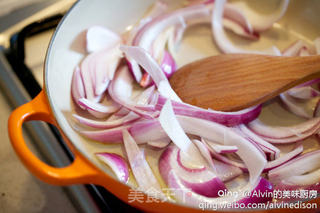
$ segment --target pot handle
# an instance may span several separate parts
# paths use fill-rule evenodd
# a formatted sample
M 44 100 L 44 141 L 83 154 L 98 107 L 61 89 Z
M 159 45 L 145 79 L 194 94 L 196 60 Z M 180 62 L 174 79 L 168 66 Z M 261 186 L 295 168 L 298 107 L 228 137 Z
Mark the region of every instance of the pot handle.
M 22 124 L 27 121 L 36 120 L 44 121 L 49 123 L 55 125 L 55 121 L 52 115 L 46 99 L 45 91 L 41 91 L 40 94 L 31 101 L 15 109 L 10 116 L 8 122 L 8 129 L 10 140 L 15 151 L 21 160 L 30 171 L 41 180 L 51 184 L 62 185 L 85 183 L 94 183 L 101 172 L 90 163 L 81 155 L 75 151 L 74 152 L 75 159 L 70 165 L 60 168 L 53 167 L 41 161 L 37 156 L 32 153 L 26 144 L 23 137 Z

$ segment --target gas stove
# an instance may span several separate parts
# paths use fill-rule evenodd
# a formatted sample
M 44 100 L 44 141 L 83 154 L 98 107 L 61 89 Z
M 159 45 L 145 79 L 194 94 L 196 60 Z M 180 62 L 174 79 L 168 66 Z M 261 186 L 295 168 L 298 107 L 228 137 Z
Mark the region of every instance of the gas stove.
M 51 0 L 43 1 L 35 0 L 34 2 L 26 5 L 25 4 L 11 12 L 1 16 L 1 9 L 0 13 L 0 90 L 5 95 L 8 102 L 13 109 L 29 101 L 33 98 L 41 91 L 43 84 L 42 80 L 43 76 L 43 65 L 47 48 L 55 28 L 63 16 L 67 11 L 75 2 L 75 0 Z M 64 190 L 70 200 L 79 212 L 137 212 L 139 211 L 122 202 L 102 187 L 89 184 L 87 185 L 66 186 Z M 25 125 L 25 130 L 32 139 L 31 143 L 37 150 L 40 154 L 43 160 L 49 164 L 58 167 L 62 167 L 69 164 L 73 159 L 72 154 L 65 144 L 59 133 L 55 127 L 50 125 L 38 122 L 30 122 Z

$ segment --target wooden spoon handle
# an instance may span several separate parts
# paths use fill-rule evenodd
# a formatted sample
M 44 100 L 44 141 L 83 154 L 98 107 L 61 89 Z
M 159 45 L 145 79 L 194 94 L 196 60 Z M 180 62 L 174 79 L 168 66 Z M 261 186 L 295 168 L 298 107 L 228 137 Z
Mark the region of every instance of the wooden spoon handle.
M 185 102 L 205 108 L 211 108 L 217 110 L 231 111 L 241 109 L 264 102 L 284 91 L 301 83 L 320 77 L 320 56 L 291 57 L 239 54 L 231 54 L 229 55 L 218 55 L 194 62 L 183 67 L 171 77 L 170 82 L 173 88 L 182 99 Z

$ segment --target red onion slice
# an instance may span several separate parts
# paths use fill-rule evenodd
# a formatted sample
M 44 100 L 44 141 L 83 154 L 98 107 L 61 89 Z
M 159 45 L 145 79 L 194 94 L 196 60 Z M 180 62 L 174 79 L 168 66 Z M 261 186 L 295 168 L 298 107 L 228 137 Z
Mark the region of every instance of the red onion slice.
M 140 20 L 138 24 L 125 35 L 125 44 L 130 45 L 132 45 L 135 37 L 136 37 L 139 32 L 146 24 L 150 22 L 156 17 L 166 12 L 168 6 L 165 2 L 161 1 L 156 1 L 150 10 L 144 18 Z M 129 57 L 126 58 L 128 63 L 129 69 L 138 83 L 141 81 L 142 77 L 142 71 L 136 61 Z
M 222 21 L 224 10 L 224 8 L 226 0 L 215 1 L 213 8 L 212 17 L 212 29 L 214 38 L 217 44 L 222 51 L 222 52 L 227 53 L 241 53 L 262 54 L 281 55 L 280 51 L 275 47 L 273 47 L 269 50 L 261 51 L 247 50 L 239 48 L 232 44 L 232 43 L 228 38 L 224 31 L 223 24 L 222 26 Z
M 151 51 L 151 46 L 155 39 L 158 35 L 169 27 L 181 24 L 181 22 L 186 22 L 191 19 L 206 17 L 209 13 L 208 8 L 203 5 L 196 5 L 192 6 L 176 10 L 176 11 L 159 16 L 154 19 L 149 23 L 145 25 L 143 29 L 138 33 L 132 45 L 137 45 L 143 48 L 148 51 Z
M 81 98 L 85 98 L 86 96 L 84 88 L 84 84 L 82 79 L 81 72 L 79 66 L 76 66 L 76 67 L 73 74 L 71 86 L 71 94 L 74 102 L 83 109 L 85 109 L 79 104 L 78 100 Z
M 163 107 L 160 113 L 159 120 L 160 123 L 163 129 L 174 144 L 182 150 L 184 155 L 188 158 L 188 162 L 196 166 L 193 167 L 197 167 L 201 166 L 206 165 L 204 158 L 201 155 L 199 151 L 189 138 L 185 133 L 175 115 L 173 111 L 173 109 L 170 100 L 168 100 Z
M 137 182 L 139 187 L 139 190 L 145 191 L 146 192 L 151 189 L 157 191 L 157 194 L 162 194 L 162 192 L 161 188 L 148 163 L 145 158 L 145 154 L 143 149 L 140 150 L 134 139 L 131 136 L 127 130 L 123 130 L 122 132 L 124 145 L 132 171 Z
M 181 103 L 174 101 L 172 101 L 173 108 L 176 115 L 183 115 L 203 119 L 219 123 L 228 126 L 232 126 L 244 123 L 245 124 L 257 118 L 261 111 L 261 105 L 256 106 L 239 111 L 235 112 L 225 112 L 217 111 L 210 109 L 206 110 L 196 106 L 190 105 L 185 103 Z M 158 100 L 156 106 L 156 110 L 161 110 L 163 106 L 168 99 L 159 94 Z
M 160 66 L 166 77 L 169 79 L 173 74 L 176 70 L 176 64 L 173 58 L 170 53 L 164 50 L 163 52 L 163 56 L 162 61 Z M 148 73 L 144 73 L 144 74 L 140 82 L 140 84 L 142 87 L 146 87 L 150 85 L 154 84 L 154 83 Z
M 270 160 L 274 160 L 278 158 L 280 155 L 280 150 L 276 147 L 262 138 L 257 135 L 249 129 L 246 125 L 242 124 L 237 127 L 242 131 L 242 133 L 252 140 L 266 153 Z
M 112 31 L 104 27 L 100 26 L 93 26 L 89 28 L 88 29 L 86 35 L 86 46 L 87 52 L 91 53 L 94 52 L 98 51 L 104 48 L 110 48 L 121 42 L 121 39 L 119 35 Z
M 312 117 L 306 110 L 305 108 L 301 107 L 298 105 L 298 101 L 291 97 L 288 93 L 285 92 L 279 95 L 279 96 L 281 100 L 285 105 L 288 110 L 294 114 L 303 118 L 304 118 L 308 119 Z
M 209 165 L 212 170 L 223 182 L 228 181 L 242 174 L 242 170 L 237 167 L 230 165 L 224 163 L 214 159 L 212 159 L 211 154 L 206 142 L 202 139 L 202 141 L 197 140 L 193 140 L 193 141 L 196 145 L 200 151 L 202 155 L 207 161 Z
M 152 141 L 148 141 L 147 144 L 152 147 L 159 148 L 164 148 L 168 146 L 171 142 L 170 138 L 164 138 L 164 139 Z
M 271 14 L 262 14 L 255 11 L 251 9 L 249 5 L 245 1 L 241 1 L 233 2 L 232 5 L 239 8 L 247 17 L 252 25 L 253 29 L 257 32 L 261 32 L 266 30 L 272 27 L 273 24 L 282 18 L 282 17 L 285 13 L 288 7 L 288 5 L 290 1 L 288 0 L 281 0 L 281 1 L 276 11 L 275 11 Z
M 298 56 L 301 49 L 305 48 L 306 46 L 307 48 L 307 44 L 303 41 L 301 40 L 299 40 L 295 42 L 289 46 L 289 47 L 282 51 L 282 55 L 285 56 Z
M 301 175 L 292 176 L 288 178 L 283 181 L 282 182 L 282 183 L 290 185 L 304 186 L 305 185 L 309 186 L 313 184 L 315 184 L 319 185 L 320 177 L 320 169 L 318 169 L 314 171 L 307 174 Z M 319 187 L 318 185 L 318 189 L 320 189 Z
M 195 139 L 191 141 L 196 145 L 203 157 L 207 162 L 211 169 L 217 174 L 217 173 L 214 166 L 212 158 L 210 152 L 207 147 L 206 144 L 201 141 Z
M 78 101 L 81 106 L 86 109 L 91 110 L 95 112 L 102 113 L 104 117 L 106 115 L 104 114 L 109 114 L 114 112 L 118 110 L 119 110 L 120 106 L 114 103 L 109 104 L 111 105 L 105 105 L 101 103 L 96 103 L 85 98 L 80 98 Z
M 149 118 L 153 118 L 155 115 L 149 113 L 148 111 L 153 111 L 154 106 L 149 105 L 137 104 L 130 99 L 131 97 L 133 84 L 133 80 L 126 66 L 122 66 L 117 72 L 115 78 L 111 83 L 108 90 L 109 94 L 114 101 L 126 108 L 144 117 Z
M 128 56 L 132 58 L 140 65 L 144 68 L 147 73 L 151 76 L 157 87 L 159 92 L 163 95 L 171 99 L 176 101 L 181 102 L 180 98 L 176 94 L 171 87 L 169 82 L 162 70 L 161 68 L 148 52 L 142 48 L 138 47 L 121 46 L 120 49 Z
M 223 24 L 224 28 L 228 29 L 229 30 L 238 35 L 248 39 L 254 40 L 258 40 L 260 36 L 258 33 L 250 33 L 247 29 L 240 25 L 236 22 L 232 20 L 226 19 L 227 18 L 223 19 Z
M 87 99 L 92 101 L 99 102 L 100 98 L 99 97 L 105 90 L 107 86 L 109 80 L 112 80 L 117 66 L 119 62 L 121 56 L 121 52 L 119 50 L 117 45 L 112 48 L 105 48 L 98 51 L 92 53 L 85 57 L 81 64 L 81 74 L 83 79 L 84 87 Z
M 216 175 L 216 174 L 204 167 L 204 169 L 194 171 L 194 169 L 187 169 L 181 166 L 182 165 L 178 162 L 180 150 L 175 146 L 170 146 L 163 152 L 160 158 L 159 163 L 159 167 L 160 173 L 164 179 L 166 183 L 169 183 L 168 176 L 171 172 L 176 173 L 182 183 L 185 187 L 190 188 L 193 192 L 209 197 L 218 197 L 218 190 L 224 190 L 226 189 L 223 183 Z
M 254 132 L 260 136 L 265 140 L 271 143 L 290 143 L 297 142 L 303 140 L 308 137 L 312 136 L 313 134 L 317 133 L 320 127 L 320 118 L 314 118 L 305 122 L 295 125 L 287 127 L 271 126 L 266 125 L 264 124 L 258 119 L 248 124 L 248 127 Z
M 296 87 L 289 90 L 286 93 L 291 96 L 295 98 L 306 100 L 316 97 L 320 95 L 320 92 L 310 86 L 305 86 L 303 87 Z
M 302 155 L 278 167 L 274 169 L 269 171 L 268 176 L 271 181 L 276 183 L 277 182 L 281 181 L 282 179 L 286 179 L 290 177 L 300 175 L 304 175 L 304 174 L 320 168 L 320 150 L 316 150 Z
M 222 154 L 233 153 L 238 151 L 238 148 L 235 146 L 231 146 L 221 145 L 207 140 L 206 142 L 208 146 L 209 146 L 217 153 Z
M 264 172 L 266 172 L 280 166 L 285 163 L 296 157 L 303 152 L 303 147 L 304 146 L 300 145 L 295 148 L 295 149 L 288 153 L 287 153 L 280 157 L 272 161 L 269 161 L 266 166 L 264 170 Z
M 100 129 L 104 129 L 117 127 L 121 126 L 126 125 L 139 119 L 140 117 L 140 116 L 133 112 L 129 112 L 128 114 L 118 119 L 109 121 L 110 120 L 103 121 L 99 121 L 90 119 L 80 116 L 76 114 L 73 114 L 73 117 L 80 123 L 87 126 Z
M 250 142 L 231 129 L 217 123 L 211 122 L 201 119 L 184 116 L 177 116 L 179 122 L 186 133 L 200 136 L 204 138 L 209 140 L 218 141 L 225 145 L 233 145 L 238 147 L 236 154 L 238 154 L 245 164 L 250 174 L 250 181 L 251 183 L 257 180 L 263 169 L 265 167 L 266 161 L 257 148 Z M 247 155 L 248 151 L 252 154 Z
M 122 182 L 127 183 L 127 182 L 129 178 L 129 170 L 128 166 L 126 162 L 120 155 L 113 153 L 109 153 L 103 152 L 105 153 L 95 153 L 95 154 L 99 160 L 100 160 L 109 166 L 116 175 L 118 179 Z
M 248 172 L 247 166 L 242 162 L 238 161 L 236 161 L 227 157 L 224 155 L 218 153 L 210 147 L 208 147 L 211 154 L 213 158 L 221 162 L 222 162 L 227 165 L 238 168 L 242 171 L 240 172 Z
M 215 159 L 213 159 L 213 163 L 215 168 L 217 172 L 217 176 L 224 182 L 229 181 L 237 177 L 242 174 L 243 174 L 242 170 L 239 168 L 238 167 L 227 164 Z
M 75 128 L 80 134 L 90 139 L 104 143 L 122 143 L 122 129 L 129 129 L 130 134 L 132 135 L 137 143 L 140 144 L 146 143 L 150 141 L 167 140 L 168 137 L 161 127 L 160 123 L 156 120 L 146 120 L 144 121 L 138 121 L 133 123 L 126 126 L 122 126 L 109 129 L 99 130 L 80 130 Z

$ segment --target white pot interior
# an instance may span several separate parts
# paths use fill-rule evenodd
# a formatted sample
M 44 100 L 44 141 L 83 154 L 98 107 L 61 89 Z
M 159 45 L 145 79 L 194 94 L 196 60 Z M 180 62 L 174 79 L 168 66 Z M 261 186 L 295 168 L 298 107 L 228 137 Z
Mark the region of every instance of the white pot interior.
M 45 85 L 51 107 L 58 122 L 65 134 L 80 152 L 97 166 L 112 175 L 107 166 L 102 165 L 93 155 L 94 152 L 101 152 L 105 151 L 123 154 L 119 145 L 107 145 L 88 140 L 77 133 L 70 125 L 70 116 L 74 109 L 71 96 L 70 88 L 73 71 L 76 66 L 84 57 L 84 33 L 87 28 L 94 25 L 102 25 L 119 33 L 123 32 L 140 19 L 153 2 L 149 0 L 118 0 L 114 1 L 110 0 L 80 0 L 67 15 L 59 27 L 54 36 L 47 54 L 45 73 Z M 297 39 L 303 39 L 311 43 L 316 37 L 320 35 L 320 1 L 314 0 L 292 0 L 285 17 L 270 30 L 262 34 L 261 40 L 257 42 L 251 42 L 244 39 L 232 36 L 233 40 L 241 46 L 251 49 L 263 49 L 273 44 L 277 46 L 282 50 Z M 178 65 L 184 64 L 195 59 L 219 53 L 215 45 L 212 40 L 210 27 L 206 26 L 198 26 L 186 32 L 177 59 Z M 281 116 L 282 122 L 293 121 L 289 115 L 276 106 L 270 108 L 270 110 L 265 110 L 266 116 L 273 123 L 281 122 L 276 117 Z M 270 11 L 277 1 L 262 0 L 250 1 L 254 8 L 256 5 L 260 12 L 264 7 L 264 12 Z M 266 5 L 269 5 L 269 11 Z

